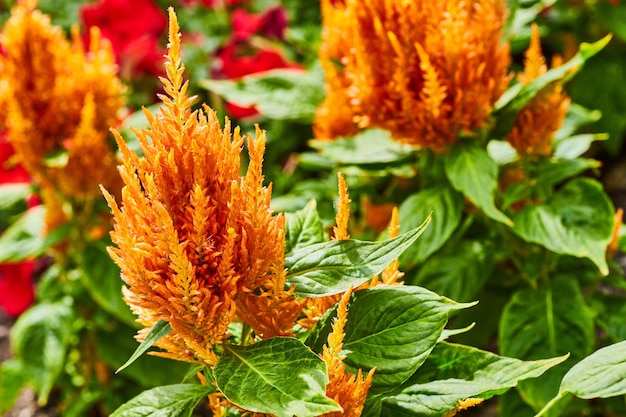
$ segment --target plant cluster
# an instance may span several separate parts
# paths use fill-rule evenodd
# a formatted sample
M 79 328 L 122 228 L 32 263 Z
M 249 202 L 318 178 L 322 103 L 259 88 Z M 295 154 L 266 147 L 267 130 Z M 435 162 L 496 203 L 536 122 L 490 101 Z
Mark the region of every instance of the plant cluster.
M 541 37 L 547 30 L 571 40 L 563 22 L 576 21 L 564 2 L 323 0 L 313 5 L 293 0 L 185 0 L 172 6 L 153 0 L 101 0 L 44 13 L 54 2 L 22 0 L 9 9 L 0 39 L 0 147 L 3 163 L 0 178 L 0 308 L 17 319 L 11 333 L 12 358 L 0 364 L 0 412 L 8 411 L 24 386 L 34 388 L 41 405 L 54 402 L 63 416 L 191 416 L 200 405 L 216 416 L 455 416 L 490 399 L 504 417 L 616 415 L 626 414 L 626 280 L 615 258 L 624 252 L 622 217 L 595 176 L 601 167 L 588 153 L 606 134 L 592 133 L 599 112 L 578 105 L 575 80 L 609 51 L 623 47 L 623 26 L 609 19 L 616 40 L 607 35 L 594 42 L 558 48 Z M 601 2 L 586 7 L 623 13 L 625 5 Z M 608 152 L 617 150 L 621 132 L 615 124 Z M 599 25 L 588 24 L 589 32 L 605 35 Z

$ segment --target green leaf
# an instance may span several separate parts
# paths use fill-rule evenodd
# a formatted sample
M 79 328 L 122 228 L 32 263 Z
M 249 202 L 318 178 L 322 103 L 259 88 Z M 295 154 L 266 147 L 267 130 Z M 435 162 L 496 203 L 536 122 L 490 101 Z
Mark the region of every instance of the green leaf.
M 487 151 L 489 155 L 498 165 L 502 165 L 510 163 L 514 161 L 518 158 L 517 152 L 509 142 L 500 140 L 490 140 L 487 145 Z
M 13 407 L 22 389 L 26 384 L 27 380 L 25 376 L 20 362 L 15 359 L 8 359 L 1 363 L 0 364 L 0 415 L 3 415 Z
M 169 323 L 161 319 L 152 327 L 149 333 L 137 348 L 133 354 L 115 373 L 118 373 L 130 365 L 151 347 L 159 340 L 167 335 L 171 332 L 171 327 Z
M 316 67 L 308 71 L 303 71 L 295 69 L 278 69 L 245 76 L 238 80 L 215 80 L 209 79 L 198 82 L 199 86 L 222 96 L 228 101 L 240 106 L 248 107 L 253 106 L 265 117 L 276 120 L 295 120 L 309 123 L 313 121 L 317 108 L 324 98 L 324 89 L 323 74 L 320 67 Z
M 507 90 L 496 104 L 495 109 L 495 117 L 497 122 L 491 134 L 494 137 L 503 137 L 511 130 L 518 112 L 543 89 L 550 84 L 554 82 L 564 83 L 576 74 L 583 66 L 584 63 L 604 48 L 612 37 L 609 35 L 592 44 L 582 43 L 579 51 L 572 59 L 560 66 L 553 68 L 525 85 L 515 84 Z
M 564 159 L 570 159 L 572 160 L 579 157 L 589 150 L 593 142 L 607 140 L 609 136 L 606 134 L 579 134 L 581 135 L 576 135 L 565 138 L 555 143 L 555 147 L 553 155 L 557 158 Z
M 382 165 L 395 164 L 409 161 L 415 158 L 416 148 L 393 140 L 389 132 L 385 130 L 377 129 L 368 129 L 353 137 L 347 138 L 341 138 L 330 141 L 313 140 L 308 142 L 310 146 L 320 151 L 321 155 L 340 165 Z
M 582 258 L 587 258 L 594 262 L 604 276 L 609 272 L 605 257 L 606 248 L 611 239 L 613 226 L 614 207 L 599 183 L 590 179 L 578 178 L 569 182 L 550 199 L 543 204 L 525 207 L 514 216 L 515 225 L 513 229 L 516 234 L 526 241 L 539 244 L 556 253 L 570 255 Z
M 48 234 L 44 236 L 45 220 L 45 206 L 37 206 L 28 210 L 0 236 L 0 262 L 18 262 L 27 259 L 31 259 L 40 256 L 50 247 L 66 238 L 70 230 L 69 226 L 63 226 L 54 230 Z
M 137 326 L 135 315 L 132 313 L 128 305 L 123 301 L 122 292 L 123 282 L 120 277 L 120 270 L 111 259 L 108 255 L 103 245 L 89 245 L 83 251 L 83 255 L 81 260 L 82 280 L 93 299 L 97 302 L 100 307 L 120 320 L 132 326 Z
M 560 392 L 569 392 L 582 399 L 603 398 L 626 395 L 626 340 L 600 349 L 585 358 L 572 367 L 565 375 L 562 381 L 560 388 Z
M 568 363 L 573 363 L 583 358 L 592 351 L 595 339 L 593 318 L 584 300 L 580 289 L 574 276 L 559 275 L 535 290 L 531 289 L 520 290 L 515 293 L 503 312 L 500 323 L 499 341 L 500 351 L 503 355 L 515 357 L 526 360 L 531 360 L 570 353 L 571 357 Z M 560 382 L 567 369 L 564 365 L 549 372 L 541 382 L 528 381 L 519 385 L 522 396 L 530 405 L 537 409 L 541 408 L 557 393 Z
M 214 387 L 208 385 L 186 384 L 178 384 L 159 387 L 145 391 L 136 397 L 119 407 L 110 417 L 190 417 L 197 404 L 206 396 L 215 391 Z
M 572 101 L 569 106 L 564 120 L 562 125 L 554 134 L 554 140 L 558 146 L 559 142 L 573 136 L 581 127 L 598 121 L 602 118 L 602 112 L 598 110 L 590 110 Z
M 4 211 L 12 207 L 18 203 L 25 200 L 32 192 L 30 184 L 26 183 L 6 183 L 0 185 L 0 210 Z
M 382 286 L 356 291 L 349 305 L 342 354 L 346 355 L 344 362 L 353 373 L 361 369 L 365 372 L 376 367 L 370 392 L 388 391 L 400 385 L 406 380 L 421 366 L 437 343 L 448 320 L 449 312 L 469 307 L 474 304 L 460 304 L 420 287 L 408 286 Z M 311 347 L 316 351 L 320 351 L 331 330 L 329 319 L 326 328 L 320 331 L 316 344 Z
M 34 386 L 38 396 L 38 402 L 41 406 L 46 404 L 51 390 L 57 378 L 63 370 L 68 349 L 73 335 L 73 329 L 74 315 L 71 309 L 67 305 L 59 303 L 42 303 L 34 306 L 21 315 L 12 329 L 11 336 L 11 346 L 16 357 L 20 362 L 25 375 Z
M 597 160 L 581 158 L 571 159 L 546 158 L 539 163 L 536 181 L 537 186 L 545 189 L 550 188 L 568 179 L 578 175 L 590 169 L 597 168 L 601 165 Z
M 52 152 L 45 156 L 43 161 L 45 166 L 52 168 L 62 168 L 66 166 L 69 160 L 69 151 L 66 149 L 59 149 Z
M 296 251 L 285 259 L 285 265 L 288 270 L 287 277 L 287 286 L 295 285 L 295 295 L 299 297 L 319 297 L 341 293 L 351 287 L 357 287 L 380 273 L 405 250 L 412 245 L 423 232 L 430 220 L 428 217 L 422 225 L 397 237 L 379 242 L 368 242 L 356 240 L 331 241 L 312 245 L 300 250 Z
M 324 242 L 324 228 L 320 217 L 316 209 L 316 200 L 311 200 L 303 209 L 293 213 L 285 213 L 285 227 L 286 231 L 285 244 L 285 253 L 289 254 L 294 251 L 300 250 L 313 244 Z
M 494 196 L 497 185 L 498 168 L 496 163 L 485 150 L 474 145 L 459 145 L 452 148 L 450 153 L 445 156 L 445 169 L 450 182 L 455 189 L 461 192 L 485 213 L 489 217 L 499 222 L 511 225 L 511 220 L 494 206 Z
M 402 264 L 419 264 L 444 245 L 458 225 L 461 219 L 464 203 L 462 195 L 448 187 L 442 186 L 434 188 L 426 189 L 408 197 L 399 207 L 399 217 L 401 221 L 400 232 L 404 233 L 419 226 L 428 215 L 432 212 L 432 218 L 429 226 L 418 240 L 405 251 L 401 257 Z
M 161 385 L 166 385 L 178 382 L 185 382 L 185 376 L 191 366 L 187 363 L 150 355 L 142 355 L 136 359 L 130 367 L 125 368 L 123 373 L 117 377 L 118 380 L 127 379 L 132 380 L 137 389 L 145 389 Z M 136 329 L 127 326 L 121 322 L 110 321 L 106 327 L 99 328 L 95 331 L 96 355 L 108 364 L 110 368 L 115 369 L 129 358 L 136 351 L 137 343 L 135 339 Z M 195 376 L 196 372 L 191 375 Z
M 491 274 L 494 264 L 492 253 L 479 241 L 463 240 L 447 244 L 443 249 L 432 256 L 419 268 L 417 274 L 411 279 L 405 279 L 413 285 L 418 285 L 455 300 L 466 302 L 472 301 L 481 289 Z
M 295 415 L 301 417 L 314 416 L 340 410 L 339 406 L 325 395 L 325 391 L 328 379 L 325 363 L 298 340 L 293 338 L 277 337 L 248 346 L 239 346 L 225 345 L 223 354 L 214 368 L 214 374 L 217 385 L 227 399 L 243 409 L 259 413 L 269 413 L 282 417 L 291 417 Z
M 470 398 L 478 398 L 487 399 L 517 385 L 520 380 L 539 377 L 549 369 L 565 360 L 567 356 L 528 362 L 498 355 L 471 347 L 443 342 L 437 345 L 419 371 L 400 391 L 383 400 L 383 416 L 439 416 L 454 409 L 460 401 Z

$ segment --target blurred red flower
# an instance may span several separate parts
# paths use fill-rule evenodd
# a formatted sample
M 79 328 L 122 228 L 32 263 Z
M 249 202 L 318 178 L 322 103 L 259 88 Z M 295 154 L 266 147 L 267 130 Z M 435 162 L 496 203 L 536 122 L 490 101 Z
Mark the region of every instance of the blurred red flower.
M 202 5 L 206 7 L 213 8 L 221 4 L 228 7 L 244 3 L 247 0 L 182 0 L 183 4 L 188 5 Z
M 0 309 L 9 316 L 16 317 L 26 310 L 32 303 L 34 299 L 34 293 L 33 276 L 35 265 L 35 261 L 25 261 L 20 263 L 4 264 L 0 264 Z
M 0 309 L 8 315 L 12 317 L 17 317 L 32 304 L 34 296 L 33 281 L 33 276 L 35 265 L 34 261 L 27 261 L 19 263 L 0 264 Z M 30 178 L 28 174 L 21 165 L 16 164 L 13 159 L 14 151 L 12 146 L 6 136 L 6 132 L 0 132 L 0 184 L 19 183 L 30 183 Z M 28 204 L 29 207 L 39 204 L 37 198 L 33 196 L 29 199 Z
M 161 74 L 164 50 L 160 47 L 160 38 L 164 33 L 167 26 L 167 20 L 163 11 L 151 0 L 100 0 L 96 3 L 84 5 L 80 9 L 81 20 L 86 27 L 97 26 L 100 30 L 103 37 L 108 39 L 111 43 L 120 67 L 120 74 L 125 77 L 141 74 Z M 85 31 L 85 42 L 89 42 L 89 31 Z
M 218 78 L 236 79 L 248 75 L 281 68 L 290 68 L 303 69 L 300 64 L 288 61 L 280 51 L 268 45 L 258 42 L 252 42 L 252 37 L 258 35 L 270 39 L 284 40 L 284 33 L 287 27 L 287 13 L 283 7 L 273 7 L 260 14 L 253 14 L 239 8 L 231 13 L 232 35 L 228 43 L 219 49 L 216 55 L 219 63 L 214 75 Z M 250 118 L 258 115 L 258 111 L 253 107 L 242 107 L 232 103 L 226 103 L 226 111 L 235 118 Z

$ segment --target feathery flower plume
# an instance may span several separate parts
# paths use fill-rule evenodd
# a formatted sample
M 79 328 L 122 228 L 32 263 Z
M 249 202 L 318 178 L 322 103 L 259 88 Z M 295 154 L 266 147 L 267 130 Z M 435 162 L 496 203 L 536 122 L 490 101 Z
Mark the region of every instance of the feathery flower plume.
M 374 372 L 374 368 L 364 377 L 360 369 L 356 376 L 347 371 L 343 360 L 345 356 L 341 354 L 345 335 L 344 330 L 348 312 L 347 306 L 353 290 L 349 289 L 342 297 L 339 303 L 337 311 L 337 317 L 332 325 L 332 331 L 328 337 L 328 343 L 323 349 L 321 356 L 328 368 L 329 380 L 326 390 L 326 395 L 337 402 L 341 406 L 343 411 L 323 414 L 328 417 L 357 417 L 361 415 Z
M 218 360 L 213 347 L 228 337 L 228 324 L 235 319 L 243 320 L 262 338 L 289 334 L 300 311 L 300 304 L 285 290 L 284 247 L 284 216 L 272 216 L 270 209 L 271 187 L 263 187 L 262 162 L 265 146 L 265 133 L 257 128 L 255 137 L 241 135 L 238 127 L 231 133 L 230 122 L 222 129 L 215 113 L 205 105 L 203 109 L 192 111 L 191 104 L 194 98 L 187 95 L 188 81 L 183 81 L 184 66 L 181 62 L 179 26 L 174 11 L 169 8 L 169 42 L 165 65 L 166 77 L 162 78 L 165 94 L 159 96 L 163 104 L 156 116 L 145 110 L 150 127 L 137 132 L 144 156 L 140 157 L 128 148 L 118 133 L 114 133 L 122 154 L 123 165 L 120 170 L 124 184 L 120 208 L 109 192 L 103 191 L 113 213 L 115 222 L 111 236 L 116 247 L 110 249 L 111 256 L 121 269 L 122 279 L 126 282 L 125 299 L 145 329 L 137 336 L 141 340 L 160 318 L 169 322 L 173 331 L 156 345 L 166 350 L 160 356 L 212 365 Z M 240 155 L 246 138 L 250 160 L 246 175 L 240 179 Z
M 37 0 L 20 1 L 14 7 L 1 35 L 1 41 L 5 54 L 0 57 L 1 102 L 5 105 L 0 122 L 6 128 L 9 141 L 13 144 L 18 158 L 35 182 L 41 186 L 43 202 L 47 205 L 49 216 L 49 228 L 64 221 L 63 201 L 69 198 L 94 199 L 99 196 L 99 183 L 113 190 L 119 189 L 121 182 L 115 168 L 117 164 L 114 148 L 108 143 L 108 128 L 118 122 L 118 110 L 123 106 L 122 85 L 116 76 L 116 68 L 110 45 L 100 39 L 98 30 L 92 30 L 92 39 L 89 50 L 85 51 L 75 29 L 71 42 L 66 39 L 61 29 L 51 24 L 49 17 L 36 10 Z
M 469 133 L 485 124 L 495 102 L 505 90 L 511 78 L 506 74 L 510 63 L 509 46 L 501 41 L 506 14 L 505 2 L 501 0 L 484 0 L 466 1 L 446 0 L 442 2 L 374 0 L 322 0 L 323 25 L 323 44 L 320 51 L 320 59 L 326 73 L 327 97 L 318 110 L 314 126 L 316 136 L 322 139 L 353 135 L 359 128 L 380 127 L 391 131 L 394 140 L 439 150 L 454 141 L 459 133 Z
M 561 127 L 570 103 L 569 98 L 558 83 L 552 83 L 539 92 L 518 114 L 511 132 L 507 135 L 506 140 L 522 155 L 550 155 L 552 151 L 552 139 L 556 131 Z M 539 29 L 533 24 L 530 45 L 525 54 L 524 71 L 518 75 L 518 81 L 523 84 L 527 84 L 547 72 L 547 66 L 541 49 Z M 553 68 L 562 63 L 560 57 L 555 57 L 552 63 Z

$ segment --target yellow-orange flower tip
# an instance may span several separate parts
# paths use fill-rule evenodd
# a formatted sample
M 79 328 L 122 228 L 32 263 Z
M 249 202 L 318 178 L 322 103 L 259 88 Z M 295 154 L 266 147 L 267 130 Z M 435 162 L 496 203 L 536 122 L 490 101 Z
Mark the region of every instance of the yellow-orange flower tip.
M 273 216 L 270 208 L 271 188 L 263 186 L 262 161 L 265 148 L 265 133 L 257 127 L 255 136 L 246 135 L 250 160 L 246 174 L 240 178 L 240 158 L 245 138 L 237 127 L 232 132 L 228 121 L 221 127 L 214 112 L 208 106 L 192 111 L 180 58 L 180 38 L 174 11 L 170 9 L 169 49 L 166 60 L 165 94 L 160 96 L 163 104 L 155 116 L 147 112 L 148 129 L 135 130 L 143 152 L 142 158 L 126 146 L 118 133 L 114 131 L 122 156 L 121 176 L 125 184 L 119 207 L 112 195 L 103 191 L 114 216 L 112 259 L 120 266 L 122 278 L 126 284 L 125 299 L 146 329 L 164 317 L 170 324 L 173 331 L 156 344 L 167 352 L 161 355 L 176 359 L 214 365 L 218 357 L 212 348 L 228 337 L 228 326 L 234 318 L 247 322 L 260 338 L 289 334 L 302 308 L 290 291 L 285 291 L 284 246 L 284 215 Z M 138 334 L 140 339 L 146 335 L 145 329 Z
M 338 178 L 338 188 L 339 198 L 337 206 L 336 221 L 336 226 L 333 227 L 333 240 L 346 240 L 350 238 L 348 230 L 348 225 L 350 217 L 350 208 L 349 206 L 351 202 L 348 192 L 348 188 L 342 173 L 338 172 L 337 174 Z

